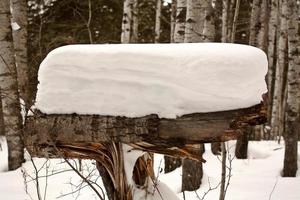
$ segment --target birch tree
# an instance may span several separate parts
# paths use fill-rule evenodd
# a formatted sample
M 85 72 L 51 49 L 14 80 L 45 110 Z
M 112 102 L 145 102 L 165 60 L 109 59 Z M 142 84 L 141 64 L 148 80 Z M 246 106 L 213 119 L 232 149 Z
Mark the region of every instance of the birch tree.
M 32 105 L 30 91 L 31 86 L 29 82 L 29 72 L 27 58 L 27 0 L 11 0 L 12 14 L 13 34 L 14 48 L 16 65 L 17 67 L 18 81 L 20 96 L 24 101 L 27 108 L 28 108 Z
M 185 35 L 184 42 L 190 42 L 213 41 L 215 34 L 215 28 L 213 20 L 213 13 L 211 4 L 211 0 L 187 0 L 187 7 L 186 20 Z M 199 188 L 201 184 L 201 180 L 203 176 L 203 170 L 202 163 L 193 161 L 192 160 L 184 159 L 182 165 L 182 191 L 191 191 L 195 190 Z M 195 151 L 200 155 L 204 153 L 204 147 L 203 143 L 198 145 L 194 145 Z M 218 145 L 216 142 L 216 148 Z
M 261 49 L 265 52 L 267 52 L 267 45 L 268 27 L 268 0 L 261 0 L 259 20 L 259 27 L 257 35 L 257 47 Z
M 281 10 L 280 13 L 281 18 L 280 19 L 280 27 L 278 35 L 278 44 L 276 52 L 277 56 L 276 67 L 276 77 L 275 75 L 273 102 L 272 108 L 271 125 L 271 135 L 274 137 L 278 137 L 282 136 L 283 127 L 284 121 L 284 100 L 285 102 L 284 93 L 285 88 L 284 77 L 284 70 L 286 62 L 287 46 L 287 4 L 283 3 L 284 4 L 280 3 Z
M 186 0 L 177 0 L 176 14 L 176 18 L 174 32 L 174 42 L 177 43 L 184 42 L 185 34 L 185 27 L 186 15 L 187 9 L 186 4 Z
M 138 16 L 138 0 L 133 0 L 132 7 L 132 12 L 131 10 L 132 16 L 132 28 L 130 40 L 131 43 L 137 43 L 138 41 L 138 27 L 139 23 Z
M 124 0 L 123 9 L 122 27 L 121 39 L 121 43 L 129 43 L 130 41 L 132 25 L 132 21 L 133 13 L 132 15 L 133 5 L 134 1 L 132 0 Z
M 203 2 L 204 8 L 204 20 L 202 36 L 204 42 L 213 42 L 215 38 L 215 27 L 214 20 L 215 22 L 214 10 L 212 6 L 212 4 L 211 0 L 206 0 Z
M 17 75 L 14 56 L 12 33 L 11 25 L 10 0 L 2 0 L 0 4 L 0 25 L 1 23 L 0 30 L 0 80 L 1 96 L 2 100 L 3 116 L 5 127 L 5 133 L 7 141 L 8 147 L 8 153 L 9 169 L 13 170 L 21 166 L 21 165 L 24 160 L 24 148 L 23 144 L 21 126 L 22 126 L 20 110 L 19 97 L 18 90 Z
M 261 3 L 260 5 L 260 0 L 253 0 L 252 5 L 251 15 L 250 22 L 250 31 L 249 40 L 249 44 L 253 46 L 256 46 L 256 42 L 259 25 L 259 17 L 260 9 Z
M 268 112 L 269 120 L 268 118 L 269 124 L 271 124 L 271 117 L 273 101 L 274 89 L 275 72 L 276 60 L 277 39 L 277 38 L 279 15 L 278 4 L 279 4 L 278 0 L 272 0 L 270 6 L 270 13 L 268 27 L 268 65 L 268 73 L 267 80 L 269 97 Z M 267 138 L 265 139 L 269 139 L 271 138 L 270 133 L 267 133 Z
M 186 20 L 185 29 L 184 42 L 201 42 L 202 40 L 203 25 L 204 19 L 204 13 L 202 7 L 203 0 L 186 0 Z
M 170 30 L 170 42 L 173 43 L 174 43 L 174 34 L 175 30 L 176 18 L 177 2 L 177 0 L 172 0 L 171 7 L 171 14 L 170 18 L 171 17 L 170 21 L 171 25 Z
M 156 12 L 155 27 L 155 43 L 159 43 L 161 27 L 161 13 L 162 1 L 160 0 L 155 0 L 157 1 L 156 4 L 157 2 L 156 7 Z
M 286 121 L 285 144 L 285 152 L 283 172 L 283 177 L 295 177 L 297 172 L 297 167 L 298 157 L 297 153 L 298 149 L 298 138 L 300 130 L 300 24 L 299 17 L 298 13 L 299 5 L 297 5 L 295 0 L 284 0 L 282 4 L 286 4 L 287 10 L 288 41 L 289 53 L 288 51 L 289 64 L 287 82 L 287 94 Z
M 228 10 L 229 2 L 231 1 L 227 0 L 222 0 L 223 4 L 222 15 L 222 36 L 221 41 L 224 43 L 228 42 L 227 34 L 228 32 Z

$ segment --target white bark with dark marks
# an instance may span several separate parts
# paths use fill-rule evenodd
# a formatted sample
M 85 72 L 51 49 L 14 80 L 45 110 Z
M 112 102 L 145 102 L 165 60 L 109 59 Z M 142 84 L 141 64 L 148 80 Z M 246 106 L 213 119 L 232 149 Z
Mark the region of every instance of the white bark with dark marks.
M 201 42 L 202 40 L 203 27 L 204 19 L 204 11 L 202 8 L 202 6 L 203 0 L 187 0 L 186 3 L 186 17 L 185 32 L 184 41 L 185 43 L 194 42 Z
M 27 1 L 25 0 L 11 0 L 11 6 L 13 11 L 12 14 L 12 22 L 17 24 L 20 28 L 16 30 L 13 30 L 13 36 L 15 56 L 16 66 L 17 66 L 18 80 L 20 95 L 20 96 L 24 101 L 28 109 L 32 104 L 30 96 L 30 88 L 32 88 L 32 86 L 30 86 L 29 77 L 29 71 L 27 57 Z
M 132 0 L 125 0 L 123 6 L 123 11 L 122 28 L 121 39 L 121 43 L 129 43 L 130 41 L 131 36 L 132 22 L 132 17 L 133 17 L 132 13 L 133 5 L 134 1 Z
M 156 12 L 155 27 L 155 43 L 159 43 L 160 38 L 161 24 L 161 17 L 162 1 L 160 0 L 155 0 L 157 1 L 156 4 L 157 2 L 156 7 Z
M 2 0 L 0 4 L 0 25 L 1 23 L 0 30 L 0 83 L 3 113 L 4 122 L 5 126 L 5 133 L 8 145 L 8 151 L 9 169 L 12 170 L 20 167 L 24 159 L 24 150 L 22 132 L 22 120 L 20 112 L 20 107 L 18 90 L 17 75 L 14 56 L 12 33 L 11 23 L 10 2 L 9 0 Z
M 271 117 L 273 100 L 274 88 L 275 73 L 276 59 L 277 39 L 278 22 L 279 18 L 278 4 L 278 0 L 273 0 L 271 1 L 269 18 L 268 29 L 268 64 L 269 62 L 267 80 L 269 99 L 268 113 L 269 119 L 269 123 L 271 123 Z M 270 139 L 271 135 L 268 135 L 269 140 Z
M 202 38 L 204 42 L 213 42 L 215 38 L 215 16 L 214 9 L 213 9 L 211 0 L 206 0 L 202 3 L 204 3 L 204 23 L 203 27 Z
M 174 32 L 174 42 L 176 43 L 180 43 L 184 42 L 185 34 L 186 15 L 187 9 L 186 4 L 186 0 L 177 0 L 176 14 L 176 18 Z

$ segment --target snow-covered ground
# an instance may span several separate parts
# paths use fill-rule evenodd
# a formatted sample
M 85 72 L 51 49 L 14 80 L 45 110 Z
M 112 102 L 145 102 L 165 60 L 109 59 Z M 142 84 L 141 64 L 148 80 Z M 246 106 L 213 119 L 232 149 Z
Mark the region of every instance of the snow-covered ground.
M 272 141 L 264 142 L 250 142 L 249 147 L 249 159 L 245 160 L 234 159 L 232 163 L 232 175 L 226 199 L 231 200 L 296 200 L 300 200 L 300 176 L 293 178 L 282 178 L 279 173 L 282 168 L 284 150 L 283 145 Z M 77 190 L 76 185 L 81 183 L 80 179 L 77 174 L 70 170 L 66 163 L 59 159 L 48 160 L 35 158 L 34 161 L 41 177 L 39 181 L 41 198 L 44 199 L 44 194 L 46 190 L 46 200 L 52 200 L 56 199 L 69 200 L 98 199 L 89 187 L 85 187 L 78 192 L 71 194 L 72 192 Z M 6 172 L 7 168 L 7 154 L 4 139 L 0 137 L 1 146 L 0 155 L 0 200 L 34 200 L 38 199 L 34 180 L 35 176 L 34 172 L 34 168 L 29 158 L 22 168 L 11 172 Z M 210 146 L 206 144 L 206 151 L 203 157 L 208 161 L 204 165 L 204 173 L 203 182 L 200 189 L 196 192 L 186 192 L 185 195 L 187 200 L 198 200 L 197 195 L 201 198 L 208 189 L 210 184 L 212 188 L 219 184 L 221 171 L 221 164 L 217 157 L 210 152 Z M 165 174 L 159 169 L 163 167 L 163 155 L 155 155 L 155 172 L 161 172 L 157 175 L 159 180 L 171 188 L 177 195 L 179 199 L 183 199 L 182 193 L 180 193 L 181 181 L 181 167 L 170 174 Z M 103 187 L 102 183 L 94 169 L 93 161 L 83 161 L 83 172 L 85 176 L 89 176 L 101 186 Z M 214 200 L 218 199 L 219 191 L 219 187 L 209 192 L 204 199 L 207 200 Z M 234 142 L 228 142 L 231 156 L 233 156 L 234 148 Z M 25 188 L 24 180 L 25 176 L 27 183 Z M 47 172 L 49 176 L 47 179 L 44 177 Z M 47 181 L 47 189 L 44 188 Z M 75 160 L 70 162 L 74 164 Z M 43 166 L 42 170 L 39 169 Z

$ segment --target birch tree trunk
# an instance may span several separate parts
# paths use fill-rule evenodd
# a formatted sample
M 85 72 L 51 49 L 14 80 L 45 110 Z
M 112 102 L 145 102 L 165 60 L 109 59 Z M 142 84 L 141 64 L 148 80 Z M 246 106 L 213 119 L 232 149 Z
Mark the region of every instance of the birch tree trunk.
M 180 43 L 184 42 L 185 34 L 185 30 L 186 10 L 186 0 L 172 0 L 171 27 L 171 43 Z M 168 173 L 174 170 L 182 165 L 182 163 L 181 158 L 176 158 L 168 156 L 164 156 L 164 165 L 165 163 L 164 169 L 164 173 Z
M 222 3 L 223 1 L 222 17 L 222 36 L 221 41 L 224 43 L 228 42 L 227 34 L 228 30 L 228 14 L 229 0 L 223 0 Z
M 176 43 L 180 43 L 184 42 L 185 34 L 186 15 L 187 9 L 186 4 L 186 0 L 177 0 L 176 18 L 175 26 L 174 31 L 174 42 Z
M 161 26 L 161 13 L 162 1 L 160 0 L 155 0 L 157 1 L 156 4 L 157 2 L 156 8 L 156 12 L 155 27 L 155 43 L 159 43 Z
M 131 34 L 132 26 L 132 16 L 133 18 L 132 12 L 134 1 L 132 0 L 124 0 L 123 9 L 122 29 L 121 38 L 121 43 L 130 43 Z
M 233 20 L 232 26 L 231 41 L 233 44 L 235 41 L 236 29 L 238 17 L 239 15 L 240 4 L 240 0 L 236 0 L 236 4 L 235 9 Z
M 251 13 L 250 24 L 250 31 L 249 40 L 249 44 L 253 46 L 256 46 L 257 42 L 257 35 L 259 27 L 259 16 L 261 3 L 259 2 L 262 0 L 253 0 Z
M 215 26 L 214 22 L 215 20 L 215 16 L 214 9 L 213 9 L 211 0 L 205 0 L 204 2 L 203 0 L 204 10 L 204 21 L 202 37 L 204 42 L 213 42 L 215 38 Z
M 289 48 L 288 56 L 289 64 L 287 84 L 287 94 L 286 121 L 285 144 L 285 152 L 283 172 L 283 177 L 295 177 L 296 175 L 298 166 L 297 165 L 298 138 L 300 130 L 300 71 L 300 28 L 298 12 L 299 7 L 294 0 L 284 0 L 282 4 L 287 4 L 287 9 L 288 43 Z
M 199 42 L 204 41 L 208 42 L 208 41 L 212 42 L 215 36 L 214 15 L 212 5 L 210 0 L 187 0 L 187 7 L 186 22 L 185 35 L 184 42 Z M 199 188 L 201 184 L 201 180 L 203 175 L 202 163 L 186 159 L 184 159 L 182 166 L 182 191 L 193 191 Z M 202 155 L 204 151 L 204 144 L 194 145 L 196 152 Z M 212 145 L 216 148 L 211 147 L 218 155 L 218 150 L 219 144 L 215 143 L 217 144 Z
M 227 14 L 227 40 L 230 41 L 232 34 L 232 29 L 234 14 L 234 10 L 236 2 L 235 0 L 229 0 L 229 4 L 227 8 L 228 9 Z
M 30 91 L 31 86 L 29 80 L 29 71 L 27 59 L 27 0 L 11 0 L 12 14 L 12 23 L 14 24 L 13 37 L 14 45 L 15 59 L 17 68 L 18 80 L 18 84 L 20 96 L 24 101 L 27 109 L 32 105 L 32 99 Z
M 284 91 L 285 87 L 284 80 L 284 70 L 286 61 L 287 41 L 287 7 L 286 3 L 281 5 L 281 9 L 280 16 L 281 16 L 280 23 L 280 28 L 278 41 L 277 52 L 276 72 L 274 87 L 273 103 L 272 107 L 271 130 L 271 134 L 274 138 L 282 136 L 283 127 L 284 121 L 284 112 L 283 108 L 284 104 Z
M 202 7 L 204 2 L 203 0 L 186 0 L 186 19 L 185 30 L 184 41 L 185 43 L 198 41 L 196 42 L 201 42 L 203 37 L 202 38 L 203 29 L 204 15 Z
M 214 41 L 217 42 L 221 42 L 222 34 L 222 12 L 223 4 L 222 6 L 223 2 L 221 1 L 215 1 L 214 14 L 215 33 L 215 37 Z
M 267 80 L 268 86 L 269 101 L 268 108 L 268 117 L 269 115 L 268 123 L 271 124 L 272 113 L 272 109 L 273 101 L 275 76 L 276 64 L 276 56 L 277 42 L 277 38 L 279 15 L 278 4 L 279 4 L 278 0 L 272 0 L 271 3 L 270 8 L 270 12 L 268 28 L 268 62 L 269 60 Z M 271 137 L 270 132 L 269 130 L 265 138 L 266 139 L 270 139 Z
M 268 0 L 261 0 L 259 20 L 259 27 L 257 35 L 257 47 L 261 49 L 265 52 L 267 52 L 267 48 L 268 24 Z
M 132 28 L 130 39 L 130 43 L 138 43 L 138 26 L 139 22 L 138 17 L 138 0 L 131 0 L 133 1 L 132 4 L 132 9 L 131 13 L 132 17 L 131 24 L 132 22 L 132 26 L 131 30 Z
M 21 165 L 24 160 L 24 149 L 21 126 L 22 126 L 20 110 L 19 96 L 18 91 L 17 75 L 14 56 L 11 24 L 10 1 L 8 0 L 2 0 L 0 4 L 0 25 L 1 23 L 0 30 L 0 83 L 1 93 L 4 123 L 5 125 L 5 133 L 7 141 L 8 147 L 8 153 L 9 169 L 13 170 L 21 166 Z
M 171 24 L 170 33 L 170 42 L 172 43 L 176 42 L 174 40 L 174 35 L 176 20 L 177 0 L 172 0 L 171 7 L 171 21 L 170 19 Z

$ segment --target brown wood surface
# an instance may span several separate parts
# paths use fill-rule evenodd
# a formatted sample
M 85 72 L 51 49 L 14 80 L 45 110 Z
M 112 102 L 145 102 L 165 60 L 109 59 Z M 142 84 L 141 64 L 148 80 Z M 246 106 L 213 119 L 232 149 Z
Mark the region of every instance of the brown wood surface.
M 226 111 L 206 113 L 196 113 L 182 116 L 175 119 L 170 119 L 160 118 L 154 114 L 137 118 L 131 118 L 115 116 L 64 114 L 59 115 L 55 114 L 47 115 L 37 111 L 36 114 L 27 118 L 25 128 L 25 143 L 27 150 L 34 156 L 47 157 L 56 156 L 55 150 L 51 147 L 61 148 L 70 157 L 80 157 L 80 152 L 84 151 L 87 156 L 86 151 L 90 151 L 97 150 L 97 146 L 102 143 L 109 142 L 120 142 L 129 144 L 134 148 L 157 153 L 161 153 L 177 157 L 181 156 L 190 158 L 200 160 L 199 156 L 192 154 L 193 150 L 192 144 L 211 142 L 218 142 L 236 139 L 239 133 L 240 128 L 249 125 L 263 124 L 266 120 L 266 113 L 264 104 L 259 104 L 248 108 Z M 82 154 L 81 157 L 87 157 Z

